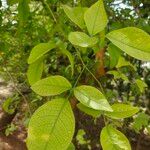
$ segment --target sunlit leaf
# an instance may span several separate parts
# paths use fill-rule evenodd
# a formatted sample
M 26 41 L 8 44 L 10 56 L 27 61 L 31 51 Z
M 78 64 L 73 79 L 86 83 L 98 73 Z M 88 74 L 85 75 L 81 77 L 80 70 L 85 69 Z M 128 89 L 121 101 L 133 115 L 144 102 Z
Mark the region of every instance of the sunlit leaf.
M 51 96 L 60 94 L 70 89 L 71 89 L 71 85 L 69 81 L 65 78 L 61 76 L 57 75 L 53 76 L 51 76 L 44 79 L 38 81 L 34 84 L 32 85 L 31 89 L 38 94 L 42 96 Z
M 113 31 L 108 34 L 107 33 L 107 38 L 115 45 L 121 49 L 123 51 L 129 55 L 137 59 L 148 61 L 150 61 L 150 35 L 143 31 L 143 30 L 133 27 L 128 27 L 123 29 L 115 30 Z
M 111 126 L 112 125 L 108 125 L 102 129 L 100 137 L 100 140 L 103 150 L 131 150 L 131 147 L 129 142 L 125 135 L 116 129 Z
M 75 126 L 75 122 L 73 113 L 70 104 L 68 100 L 63 98 L 58 98 L 51 101 L 50 101 L 45 104 L 37 109 L 31 118 L 30 122 L 29 123 L 28 133 L 27 142 L 27 146 L 29 150 L 51 150 L 49 149 L 56 150 L 66 150 L 71 142 L 71 141 L 73 137 Z
M 97 110 L 113 111 L 112 110 L 112 109 L 104 95 L 97 89 L 95 87 L 84 85 L 77 87 L 74 89 L 74 94 L 77 99 L 84 105 L 90 108 Z
M 139 110 L 139 108 L 138 107 L 134 107 L 130 105 L 125 104 L 121 104 L 117 103 L 119 104 L 115 104 L 111 106 L 113 110 L 113 112 L 109 113 L 111 112 L 105 112 L 105 116 L 106 115 L 111 118 L 116 119 L 121 119 L 130 117 L 136 114 Z

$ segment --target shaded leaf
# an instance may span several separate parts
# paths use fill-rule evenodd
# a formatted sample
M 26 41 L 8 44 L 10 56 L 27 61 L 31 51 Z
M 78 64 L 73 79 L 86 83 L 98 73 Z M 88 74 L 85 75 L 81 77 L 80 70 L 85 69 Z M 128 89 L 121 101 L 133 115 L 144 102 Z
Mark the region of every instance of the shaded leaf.
M 41 79 L 43 70 L 44 69 L 43 58 L 41 58 L 37 60 L 33 63 L 31 65 L 30 63 L 27 73 L 28 80 L 30 85 L 32 85 L 37 82 L 37 81 Z
M 63 8 L 65 12 L 69 19 L 77 25 L 82 29 L 85 27 L 84 18 L 84 13 L 87 9 L 88 8 L 76 7 L 72 8 L 66 5 L 63 5 Z
M 145 89 L 147 86 L 147 84 L 143 81 L 139 79 L 138 80 L 137 78 L 135 82 L 138 87 L 139 88 L 141 93 L 143 93 Z
M 109 43 L 108 50 L 107 48 L 110 58 L 110 68 L 114 68 L 117 64 L 120 56 L 121 54 L 120 49 L 116 47 L 116 46 L 111 43 L 110 45 Z
M 81 103 L 79 103 L 77 104 L 77 108 L 78 108 L 83 112 L 95 118 L 99 117 L 101 115 L 101 111 L 92 109 L 92 108 L 87 107 Z
M 150 116 L 142 112 L 143 113 L 139 113 L 134 120 L 133 125 L 134 126 L 132 126 L 135 131 L 138 132 L 144 127 L 148 126 L 149 120 L 150 120 Z

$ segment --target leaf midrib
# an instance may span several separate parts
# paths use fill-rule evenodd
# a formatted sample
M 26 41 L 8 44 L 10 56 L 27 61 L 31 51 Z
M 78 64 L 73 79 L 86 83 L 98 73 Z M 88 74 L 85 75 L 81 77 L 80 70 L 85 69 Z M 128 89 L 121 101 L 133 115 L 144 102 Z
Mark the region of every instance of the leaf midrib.
M 138 49 L 136 50 L 146 53 L 150 53 L 150 52 L 146 51 L 143 51 L 143 50 L 130 45 L 119 40 L 110 35 L 105 36 L 111 41 L 111 39 L 121 43 L 134 49 Z M 118 47 L 118 46 L 117 45 L 117 47 Z M 124 50 L 123 49 L 123 51 L 124 51 Z M 126 52 L 126 51 L 125 50 L 125 52 Z
M 49 133 L 49 135 L 50 135 L 52 134 L 56 125 L 61 114 L 65 106 L 65 104 L 69 101 L 65 100 L 64 101 L 57 116 L 55 121 Z M 50 137 L 51 136 L 49 136 L 48 141 L 47 139 L 48 143 L 47 141 L 45 147 L 44 145 L 44 150 L 47 150 L 47 148 Z

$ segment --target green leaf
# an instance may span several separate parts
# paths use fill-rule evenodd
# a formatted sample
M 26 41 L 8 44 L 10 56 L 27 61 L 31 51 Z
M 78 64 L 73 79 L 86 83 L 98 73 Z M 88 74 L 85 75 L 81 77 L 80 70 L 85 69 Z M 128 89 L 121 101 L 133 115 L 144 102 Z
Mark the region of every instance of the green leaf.
M 114 128 L 110 125 L 107 126 L 103 128 L 100 136 L 100 140 L 103 150 L 131 150 L 131 147 L 129 142 L 125 135 L 116 129 Z
M 69 148 L 68 146 L 67 150 L 75 150 L 75 145 L 74 147 L 73 143 L 70 143 Z
M 74 45 L 82 47 L 91 47 L 97 43 L 98 41 L 99 40 L 95 37 L 90 37 L 86 34 L 82 32 L 71 32 L 68 37 L 69 41 Z
M 119 49 L 114 45 L 111 43 L 110 45 L 109 43 L 108 50 L 107 48 L 110 58 L 110 68 L 114 68 L 117 64 L 119 59 L 119 57 L 121 54 L 120 49 Z
M 28 64 L 34 63 L 34 62 L 45 54 L 49 51 L 55 48 L 56 47 L 55 43 L 51 42 L 49 43 L 41 43 L 34 47 L 31 52 L 28 60 Z
M 55 76 L 51 76 L 44 79 L 38 81 L 34 84 L 32 85 L 31 89 L 38 94 L 42 96 L 52 96 L 60 94 L 70 89 L 71 89 L 71 85 L 69 81 L 65 78 L 61 76 L 57 75 Z
M 72 76 L 74 73 L 74 57 L 73 56 L 67 49 L 63 48 L 60 47 L 61 52 L 68 57 L 68 58 L 70 62 L 72 72 Z
M 120 78 L 125 81 L 128 82 L 129 82 L 129 81 L 126 75 L 119 71 L 113 70 L 112 71 L 108 71 L 107 74 L 110 74 L 114 76 L 114 79 L 120 79 Z
M 79 86 L 74 89 L 74 94 L 77 99 L 84 105 L 90 108 L 97 110 L 98 110 L 112 111 L 112 109 L 104 95 L 97 89 L 91 86 L 83 85 L 81 86 Z
M 37 82 L 37 81 L 41 79 L 43 70 L 44 69 L 43 58 L 41 58 L 37 60 L 33 63 L 31 65 L 30 63 L 27 73 L 28 80 L 30 85 L 32 85 Z
M 113 112 L 109 113 L 111 112 L 105 112 L 105 115 L 111 118 L 116 119 L 121 119 L 130 117 L 137 113 L 139 110 L 139 108 L 138 107 L 134 107 L 130 105 L 125 104 L 121 104 L 117 103 L 119 104 L 115 104 L 111 106 L 113 110 Z
M 134 27 L 128 27 L 126 28 L 125 28 L 113 31 L 108 34 L 107 33 L 107 38 L 115 45 L 121 49 L 123 51 L 129 55 L 137 59 L 143 60 L 146 61 L 150 61 L 150 38 L 149 34 L 148 34 L 142 30 Z
M 150 120 L 150 116 L 142 112 L 143 113 L 139 113 L 134 120 L 133 125 L 134 126 L 132 126 L 135 131 L 138 132 L 144 127 L 147 127 Z
M 92 108 L 87 107 L 81 103 L 78 103 L 77 106 L 77 108 L 81 110 L 83 112 L 95 118 L 99 117 L 101 115 L 101 111 L 92 109 Z
M 106 27 L 107 23 L 108 22 L 107 17 L 103 3 L 103 1 L 102 0 L 98 0 L 98 2 L 97 2 L 93 5 L 85 12 L 84 17 L 85 22 L 89 33 L 91 34 L 89 35 L 94 35 L 102 31 Z
M 135 70 L 136 70 L 136 66 L 135 68 L 129 61 L 125 60 L 125 58 L 120 56 L 118 62 L 116 66 L 116 68 L 124 67 L 125 66 L 129 66 L 133 68 Z
M 139 89 L 142 94 L 147 86 L 147 84 L 143 81 L 139 79 L 135 79 L 137 80 L 135 82 Z
M 59 98 L 48 102 L 42 106 L 37 109 L 31 118 L 30 122 L 29 123 L 28 133 L 27 142 L 27 146 L 29 150 L 51 150 L 49 149 L 56 150 L 66 150 L 71 142 L 71 141 L 73 137 L 75 126 L 75 121 L 73 113 L 70 104 L 68 100 L 63 98 Z
M 14 100 L 12 98 L 8 98 L 3 102 L 2 106 L 3 110 L 9 114 L 13 114 L 15 112 L 15 108 L 11 108 L 11 106 Z
M 76 7 L 72 8 L 66 5 L 63 5 L 63 8 L 65 12 L 69 19 L 77 25 L 82 29 L 85 27 L 84 18 L 84 13 L 87 9 L 88 8 Z

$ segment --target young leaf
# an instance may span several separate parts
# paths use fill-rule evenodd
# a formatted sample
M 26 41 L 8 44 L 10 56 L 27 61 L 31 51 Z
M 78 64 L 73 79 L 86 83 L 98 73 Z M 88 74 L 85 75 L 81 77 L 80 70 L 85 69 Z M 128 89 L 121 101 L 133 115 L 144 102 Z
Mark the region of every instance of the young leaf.
M 105 115 L 111 118 L 116 119 L 121 119 L 133 116 L 135 114 L 139 111 L 139 108 L 138 107 L 134 107 L 130 105 L 125 104 L 121 104 L 117 103 L 119 104 L 115 104 L 111 106 L 113 110 L 113 112 L 109 113 L 111 112 L 105 112 Z
M 125 60 L 125 58 L 120 56 L 118 62 L 116 66 L 116 68 L 124 67 L 125 66 L 129 66 L 133 68 L 135 70 L 136 70 L 136 66 L 135 68 L 129 61 Z
M 32 85 L 31 89 L 38 94 L 42 96 L 52 96 L 60 94 L 70 89 L 71 89 L 71 85 L 69 81 L 65 78 L 61 76 L 57 75 L 55 76 L 51 76 L 44 79 L 38 81 L 34 84 Z
M 56 43 L 51 42 L 49 43 L 41 43 L 34 47 L 31 52 L 28 60 L 28 64 L 34 63 L 34 62 L 45 54 L 49 51 L 53 49 L 53 47 L 54 49 L 56 45 L 54 44 Z
M 85 12 L 84 17 L 85 22 L 89 33 L 90 35 L 94 35 L 102 31 L 106 27 L 107 23 L 108 22 L 107 17 L 103 3 L 103 1 L 102 0 L 98 0 L 98 2 L 97 2 L 93 5 Z
M 138 87 L 139 88 L 141 93 L 143 93 L 145 89 L 147 86 L 147 84 L 143 81 L 139 79 L 135 79 L 137 80 L 135 81 Z
M 63 8 L 65 12 L 69 19 L 77 25 L 82 29 L 85 27 L 84 18 L 84 13 L 87 9 L 88 8 L 76 7 L 72 8 L 66 5 L 63 5 Z
M 41 79 L 44 65 L 43 62 L 43 58 L 41 58 L 37 60 L 33 63 L 31 65 L 30 63 L 27 73 L 28 80 L 30 85 L 32 85 L 37 82 L 37 81 Z
M 38 108 L 31 118 L 30 122 L 29 123 L 28 133 L 27 142 L 27 146 L 29 150 L 51 150 L 49 149 L 56 150 L 66 150 L 71 142 L 74 132 L 75 125 L 75 121 L 73 113 L 70 104 L 68 100 L 63 98 L 59 98 L 48 102 L 42 106 Z
M 150 116 L 142 112 L 143 113 L 139 113 L 134 120 L 133 125 L 134 126 L 132 126 L 135 131 L 138 132 L 144 127 L 147 127 L 150 120 Z
M 143 60 L 146 61 L 150 61 L 150 38 L 149 34 L 148 34 L 142 30 L 134 27 L 128 27 L 126 28 L 125 28 L 113 31 L 108 34 L 107 33 L 107 37 L 111 42 L 129 55 L 137 59 Z
M 71 32 L 68 37 L 69 41 L 74 45 L 76 45 L 82 47 L 91 47 L 97 43 L 98 41 L 99 40 L 95 37 L 90 37 L 86 34 L 82 32 Z
M 120 78 L 125 81 L 128 82 L 129 82 L 129 81 L 126 75 L 119 71 L 113 70 L 109 71 L 108 70 L 107 74 L 110 74 L 114 76 L 114 79 L 120 79 Z
M 107 125 L 107 126 L 103 128 L 100 136 L 100 140 L 103 150 L 131 150 L 131 147 L 129 142 L 125 135 L 116 129 L 111 126 L 112 125 Z
M 113 111 L 112 110 L 112 109 L 104 95 L 97 89 L 91 86 L 81 85 L 83 86 L 79 86 L 74 89 L 74 94 L 77 99 L 84 105 L 90 108 L 97 110 Z
M 81 103 L 78 103 L 77 106 L 77 108 L 81 110 L 83 112 L 95 118 L 99 117 L 101 115 L 101 111 L 92 109 L 92 108 L 87 107 Z

